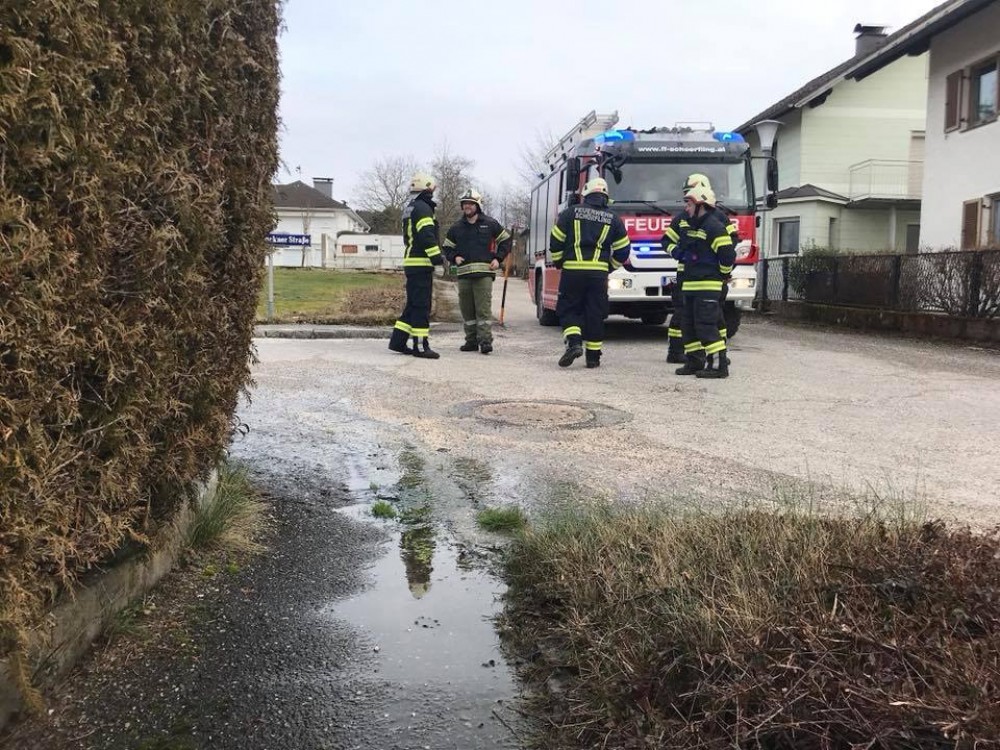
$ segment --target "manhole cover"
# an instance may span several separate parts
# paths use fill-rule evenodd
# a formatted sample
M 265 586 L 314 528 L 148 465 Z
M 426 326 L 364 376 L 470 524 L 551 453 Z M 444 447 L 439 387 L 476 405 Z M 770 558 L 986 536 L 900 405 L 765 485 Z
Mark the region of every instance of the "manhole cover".
M 494 401 L 474 401 L 457 406 L 454 411 L 460 416 L 472 417 L 495 424 L 517 428 L 566 429 L 576 429 L 611 425 L 630 420 L 631 414 L 601 404 L 550 400 L 498 400 Z

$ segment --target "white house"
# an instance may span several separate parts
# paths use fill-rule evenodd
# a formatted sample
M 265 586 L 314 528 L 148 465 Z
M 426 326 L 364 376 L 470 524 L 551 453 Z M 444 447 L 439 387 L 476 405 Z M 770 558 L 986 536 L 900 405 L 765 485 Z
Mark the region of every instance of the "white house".
M 929 51 L 929 65 L 923 193 L 920 246 L 930 249 L 960 248 L 967 249 L 1000 245 L 1000 125 L 998 119 L 1000 87 L 1000 0 L 949 0 L 913 22 L 850 73 L 851 78 L 862 83 L 874 79 L 890 67 Z
M 350 270 L 398 269 L 402 267 L 405 250 L 405 245 L 402 235 L 386 235 L 342 233 L 337 237 L 331 252 L 329 246 L 323 267 Z
M 845 77 L 855 64 L 892 39 L 882 27 L 857 25 L 854 57 L 816 78 L 737 128 L 747 139 L 755 156 L 761 153 L 753 124 L 764 119 L 781 121 L 773 151 L 779 165 L 779 206 L 764 215 L 762 245 L 765 256 L 797 253 L 810 247 L 859 252 L 894 250 L 916 252 L 918 244 L 926 103 L 926 56 L 899 59 L 862 82 Z M 755 176 L 759 187 L 763 182 L 762 173 Z
M 345 204 L 332 198 L 332 180 L 328 178 L 315 178 L 313 188 L 301 181 L 273 186 L 274 204 L 278 220 L 274 233 L 311 235 L 311 245 L 304 248 L 296 247 L 281 248 L 274 252 L 274 265 L 298 267 L 302 266 L 323 267 L 327 265 L 326 260 L 333 251 L 339 233 L 363 233 L 370 229 L 368 225 L 355 211 Z

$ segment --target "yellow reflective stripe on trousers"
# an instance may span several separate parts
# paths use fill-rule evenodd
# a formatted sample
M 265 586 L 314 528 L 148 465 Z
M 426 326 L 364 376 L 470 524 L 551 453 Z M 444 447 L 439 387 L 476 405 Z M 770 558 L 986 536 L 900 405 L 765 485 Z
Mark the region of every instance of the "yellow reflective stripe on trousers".
M 700 351 L 704 348 L 700 342 L 692 342 L 684 346 L 684 353 L 689 354 L 695 352 Z
M 489 264 L 480 262 L 473 262 L 471 263 L 464 263 L 458 267 L 457 274 L 459 276 L 477 273 L 494 273 Z
M 428 328 L 419 328 L 413 327 L 411 329 L 412 335 L 418 337 L 425 338 L 429 337 L 430 329 Z
M 566 261 L 563 265 L 563 270 L 587 270 L 608 271 L 608 263 L 601 261 Z
M 681 329 L 675 328 L 668 328 L 668 338 L 682 338 L 683 334 Z
M 726 342 L 723 340 L 721 340 L 708 345 L 704 348 L 707 355 L 712 355 L 722 351 L 726 350 Z
M 555 238 L 561 242 L 566 240 L 566 234 L 556 225 L 554 225 L 551 231 L 551 236 Z
M 728 330 L 725 328 L 719 328 L 719 334 L 723 339 L 728 338 Z
M 395 329 L 402 331 L 411 335 L 413 330 L 410 325 L 402 321 L 397 320 L 394 326 Z
M 572 335 L 582 335 L 582 331 L 581 327 L 577 326 L 570 326 L 565 328 L 563 332 L 564 337 L 568 337 Z
M 422 229 L 427 226 L 433 226 L 434 222 L 434 219 L 429 217 L 424 217 L 416 222 L 416 231 L 418 232 Z
M 714 291 L 721 292 L 723 284 L 721 280 L 716 281 L 714 280 L 692 281 L 685 280 L 682 284 L 682 291 L 686 292 L 703 291 Z
M 596 342 L 588 341 L 585 344 L 585 349 L 589 351 L 600 351 L 604 342 L 600 341 Z

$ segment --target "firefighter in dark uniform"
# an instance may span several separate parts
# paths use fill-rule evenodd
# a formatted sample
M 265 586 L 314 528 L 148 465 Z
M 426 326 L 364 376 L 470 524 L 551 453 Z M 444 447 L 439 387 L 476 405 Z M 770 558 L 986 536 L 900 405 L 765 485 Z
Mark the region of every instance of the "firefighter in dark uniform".
M 413 176 L 410 186 L 411 200 L 404 209 L 402 219 L 402 230 L 405 246 L 403 265 L 406 281 L 406 305 L 395 325 L 389 344 L 392 351 L 429 359 L 438 359 L 440 355 L 430 348 L 429 341 L 434 265 L 443 265 L 443 256 L 439 247 L 438 230 L 434 215 L 436 205 L 432 198 L 437 185 L 432 177 L 419 173 Z M 409 337 L 413 337 L 413 348 L 407 345 Z
M 683 339 L 683 327 L 684 306 L 682 291 L 684 264 L 679 262 L 675 280 L 671 288 L 673 311 L 668 327 L 668 346 L 667 363 L 685 363 Z M 686 214 L 680 213 L 673 218 L 661 241 L 662 247 L 667 249 L 679 239 L 679 232 L 687 223 Z M 717 219 L 724 224 L 735 248 L 740 241 L 737 224 L 730 221 L 726 213 L 716 205 L 712 210 Z M 699 186 L 711 189 L 709 178 L 702 174 L 696 173 L 688 176 L 683 189 L 685 196 L 689 190 Z M 726 324 L 723 311 L 728 289 L 728 283 L 723 288 L 720 307 L 719 332 L 723 339 L 727 338 Z
M 632 246 L 621 218 L 608 210 L 608 185 L 602 177 L 589 180 L 584 189 L 582 203 L 569 207 L 560 214 L 551 232 L 550 248 L 553 265 L 562 270 L 556 312 L 563 327 L 566 349 L 558 363 L 565 368 L 586 352 L 586 367 L 593 368 L 600 367 L 605 319 L 609 310 L 607 277 L 610 270 L 619 268 L 628 258 Z
M 712 210 L 716 205 L 715 194 L 711 189 L 699 186 L 689 190 L 685 196 L 686 225 L 680 228 L 678 241 L 670 247 L 671 256 L 684 264 L 682 295 L 684 302 L 684 342 L 685 364 L 675 372 L 679 375 L 695 375 L 702 378 L 724 378 L 729 376 L 729 360 L 726 354 L 726 340 L 719 332 L 719 312 L 723 289 L 735 263 L 736 254 L 734 245 L 725 225 L 720 221 Z M 714 366 L 705 367 L 708 356 L 713 358 Z
M 492 291 L 496 273 L 510 251 L 512 239 L 510 233 L 495 219 L 483 213 L 481 194 L 471 188 L 460 197 L 459 202 L 464 216 L 449 229 L 442 246 L 449 262 L 457 268 L 459 305 L 464 324 L 465 342 L 459 349 L 464 352 L 479 350 L 484 355 L 493 352 L 492 321 Z

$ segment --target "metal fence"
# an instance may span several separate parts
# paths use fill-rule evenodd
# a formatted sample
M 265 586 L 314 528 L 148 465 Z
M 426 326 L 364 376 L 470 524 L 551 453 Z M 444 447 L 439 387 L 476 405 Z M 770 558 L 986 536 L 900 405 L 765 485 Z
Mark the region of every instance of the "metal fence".
M 772 302 L 799 301 L 827 305 L 836 305 L 906 312 L 927 312 L 974 318 L 1000 318 L 1000 249 L 976 251 L 928 253 L 913 255 L 833 255 L 809 254 L 791 257 L 772 258 L 761 261 L 758 269 L 759 290 L 758 306 L 765 311 Z

